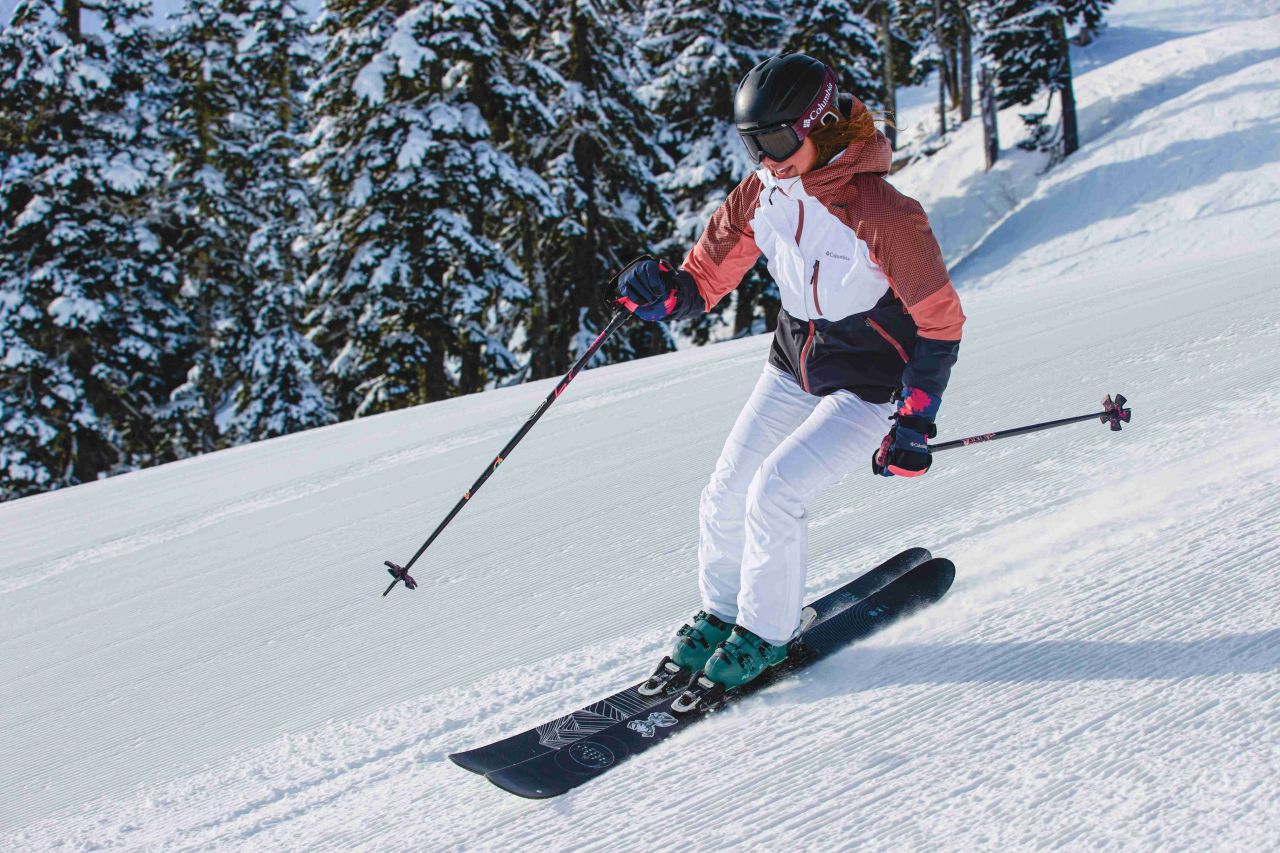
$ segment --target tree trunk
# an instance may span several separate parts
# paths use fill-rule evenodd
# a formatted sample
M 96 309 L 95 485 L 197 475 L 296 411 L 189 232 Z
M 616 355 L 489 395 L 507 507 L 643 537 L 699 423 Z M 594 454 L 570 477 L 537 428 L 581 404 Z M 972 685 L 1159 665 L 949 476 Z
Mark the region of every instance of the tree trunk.
M 946 81 L 946 64 L 944 62 L 939 64 L 938 107 L 939 125 L 940 129 L 939 134 L 941 137 L 945 137 L 947 130 L 946 101 L 947 88 Z
M 951 109 L 959 109 L 961 98 L 959 84 L 959 53 L 953 44 L 945 51 L 948 83 L 948 90 L 950 98 Z
M 941 0 L 933 0 L 934 14 L 934 30 L 940 58 L 938 68 L 939 78 L 938 99 L 939 107 L 940 137 L 945 137 L 947 130 L 946 103 L 947 89 L 947 50 L 941 26 Z
M 63 5 L 64 31 L 70 41 L 76 45 L 82 42 L 81 18 L 81 0 L 64 0 Z
M 545 275 L 540 273 L 541 266 L 532 259 L 538 258 L 539 242 L 535 236 L 536 214 L 527 203 L 522 210 L 521 241 L 523 250 L 519 259 L 525 280 L 530 285 L 531 293 L 526 341 L 529 369 L 526 373 L 527 380 L 534 380 L 553 375 L 550 366 L 550 348 L 546 344 L 550 338 L 551 298 Z
M 1079 145 L 1077 118 L 1069 51 L 1070 45 L 1066 35 L 1065 26 L 1062 16 L 1055 18 L 1054 32 L 1060 51 L 1060 64 L 1055 83 L 1061 99 L 1063 136 L 1062 143 L 1062 156 L 1067 157 L 1078 149 Z
M 884 109 L 896 123 L 896 83 L 893 56 L 892 19 L 889 2 L 881 2 L 880 31 L 884 68 L 885 101 Z M 894 123 L 887 123 L 885 129 L 885 133 L 891 145 L 891 149 L 896 150 L 897 129 Z
M 448 339 L 452 332 L 450 327 L 432 323 L 437 328 L 427 333 L 430 345 L 423 368 L 420 372 L 419 379 L 418 399 L 412 401 L 410 405 L 447 399 L 452 396 L 451 392 L 445 355 Z M 390 406 L 402 405 L 404 401 L 392 401 Z
M 466 341 L 461 348 L 461 357 L 458 373 L 458 393 L 463 394 L 470 394 L 484 390 L 484 383 L 485 379 L 482 362 L 483 354 L 482 345 Z
M 964 21 L 960 47 L 960 75 L 961 99 L 960 103 L 961 121 L 967 121 L 972 117 L 973 107 L 972 89 L 973 85 L 972 36 L 966 15 Z
M 980 108 L 982 117 L 986 170 L 990 171 L 997 161 L 999 148 L 995 83 L 995 73 L 984 63 L 979 68 Z

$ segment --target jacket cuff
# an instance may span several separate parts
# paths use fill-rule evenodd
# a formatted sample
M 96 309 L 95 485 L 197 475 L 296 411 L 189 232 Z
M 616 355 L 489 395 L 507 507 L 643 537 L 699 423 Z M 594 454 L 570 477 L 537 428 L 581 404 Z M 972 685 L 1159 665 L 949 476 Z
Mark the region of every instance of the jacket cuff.
M 699 316 L 705 313 L 705 302 L 692 275 L 682 269 L 675 269 L 671 276 L 671 280 L 676 293 L 676 305 L 666 319 L 672 320 L 684 320 Z
M 913 355 L 903 371 L 903 385 L 919 388 L 931 395 L 941 396 L 947 387 L 951 370 L 958 357 L 959 341 L 941 341 L 922 337 L 917 339 Z

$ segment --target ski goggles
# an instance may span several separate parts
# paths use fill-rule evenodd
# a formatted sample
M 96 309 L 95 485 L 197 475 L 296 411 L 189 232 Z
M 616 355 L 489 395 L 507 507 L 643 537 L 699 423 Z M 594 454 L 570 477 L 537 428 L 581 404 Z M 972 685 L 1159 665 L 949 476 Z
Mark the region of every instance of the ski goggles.
M 836 75 L 828 68 L 817 95 L 808 107 L 794 123 L 747 130 L 739 127 L 738 132 L 753 162 L 758 163 L 766 156 L 777 162 L 785 161 L 799 150 L 805 139 L 815 126 L 821 126 L 840 118 L 836 105 L 838 93 L 836 87 Z

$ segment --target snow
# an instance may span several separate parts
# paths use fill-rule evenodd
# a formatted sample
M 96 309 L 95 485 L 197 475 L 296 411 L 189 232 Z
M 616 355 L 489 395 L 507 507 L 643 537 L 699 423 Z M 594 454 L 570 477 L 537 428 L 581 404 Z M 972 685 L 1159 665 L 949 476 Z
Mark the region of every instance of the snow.
M 92 326 L 103 315 L 103 307 L 100 302 L 80 296 L 59 296 L 52 300 L 47 307 L 47 312 L 56 325 L 69 327 L 86 326 Z
M 385 77 L 393 71 L 393 65 L 389 56 L 384 53 L 379 53 L 357 73 L 353 86 L 355 93 L 371 105 L 381 104 L 385 98 Z
M 399 75 L 406 78 L 412 78 L 418 71 L 424 61 L 433 61 L 436 57 L 435 52 L 420 45 L 414 36 L 414 30 L 421 26 L 430 24 L 430 17 L 433 10 L 429 7 L 421 7 L 405 14 L 397 20 L 396 28 L 388 40 L 388 52 L 396 57 Z
M 397 156 L 396 165 L 400 170 L 410 169 L 421 165 L 423 158 L 431 146 L 433 141 L 432 136 L 420 128 L 411 127 Z
M 154 0 L 151 4 L 152 18 L 156 24 L 161 25 L 171 21 L 174 16 L 180 13 L 184 6 L 183 0 Z M 0 0 L 0 26 L 7 26 L 20 0 Z M 309 19 L 315 19 L 321 11 L 323 0 L 301 0 L 298 4 Z M 96 12 L 86 9 L 85 21 L 89 32 L 97 31 L 98 21 Z
M 145 185 L 148 180 L 147 172 L 138 168 L 131 160 L 130 154 L 123 152 L 119 152 L 113 156 L 112 160 L 105 167 L 101 177 L 111 188 L 120 192 L 129 193 L 135 192 Z
M 768 351 L 764 336 L 584 372 L 417 566 L 420 589 L 380 598 L 383 559 L 405 560 L 550 390 L 552 381 L 508 388 L 287 436 L 0 506 L 0 719 L 6 766 L 0 785 L 0 849 L 644 849 L 663 826 L 662 846 L 768 849 L 1274 849 L 1280 845 L 1280 555 L 1274 520 L 1280 510 L 1280 288 L 1280 178 L 1275 4 L 1229 3 L 1222 19 L 1149 0 L 1120 0 L 1112 29 L 1079 54 L 1082 149 L 1054 170 L 1012 147 L 1018 119 L 1010 110 L 1002 167 L 983 174 L 979 129 L 965 126 L 944 149 L 893 178 L 923 202 L 955 267 L 970 322 L 939 425 L 943 439 L 1091 410 L 1107 391 L 1131 397 L 1135 423 L 1118 435 L 1091 423 L 937 456 L 935 471 L 914 483 L 852 474 L 810 506 L 810 591 L 816 595 L 906 545 L 923 544 L 957 562 L 957 586 L 941 604 L 553 802 L 519 801 L 447 762 L 446 755 L 543 720 L 640 677 L 696 605 L 695 559 L 697 495 Z

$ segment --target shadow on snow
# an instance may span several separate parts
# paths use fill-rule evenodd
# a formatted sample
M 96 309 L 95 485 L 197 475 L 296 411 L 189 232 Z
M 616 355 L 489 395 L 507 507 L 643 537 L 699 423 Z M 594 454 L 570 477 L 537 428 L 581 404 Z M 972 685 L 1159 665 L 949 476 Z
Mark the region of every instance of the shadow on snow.
M 808 687 L 817 689 L 822 696 L 915 684 L 1024 683 L 1055 681 L 1166 680 L 1280 672 L 1280 628 L 1257 633 L 1228 635 L 1189 641 L 1159 640 L 1126 642 L 1078 640 L 1024 641 L 938 645 L 903 644 L 879 648 L 855 647 L 830 660 L 832 664 L 848 671 L 849 678 L 829 677 L 812 678 Z

